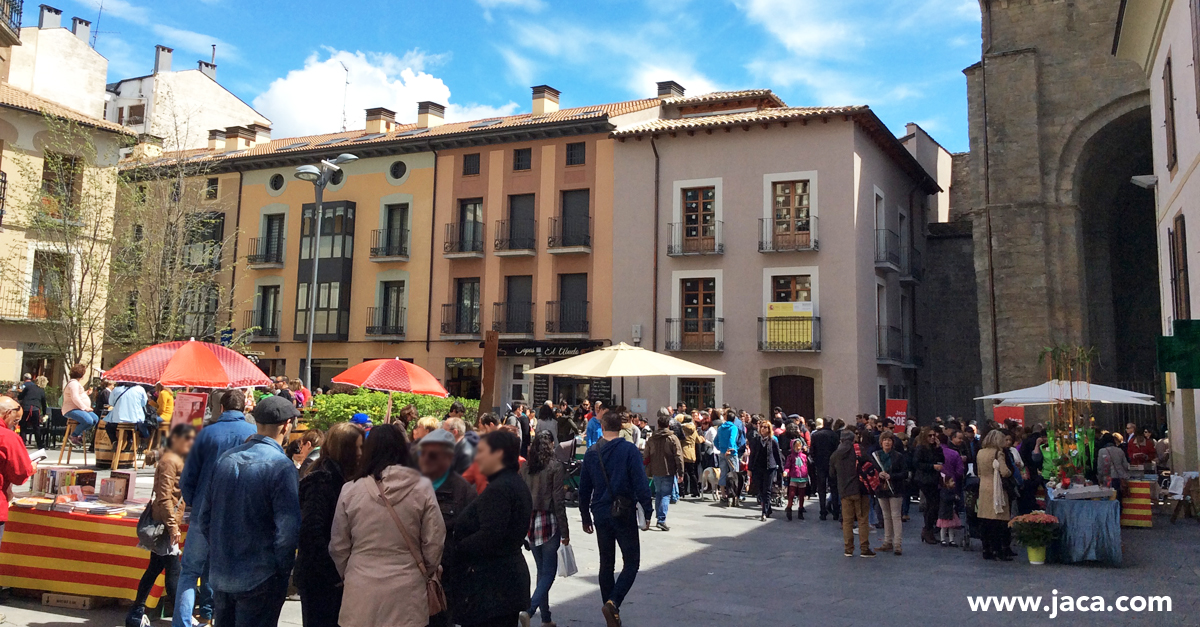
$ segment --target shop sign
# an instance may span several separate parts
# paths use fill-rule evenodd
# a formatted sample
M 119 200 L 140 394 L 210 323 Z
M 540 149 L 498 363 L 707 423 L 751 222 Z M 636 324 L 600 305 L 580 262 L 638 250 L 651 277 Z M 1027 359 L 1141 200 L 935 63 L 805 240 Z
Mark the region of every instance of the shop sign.
M 483 362 L 482 358 L 462 357 L 451 357 L 446 359 L 446 366 L 467 367 L 482 367 Z
M 557 359 L 577 356 L 599 347 L 601 344 L 597 342 L 557 343 L 555 342 L 526 342 L 524 343 L 501 343 L 498 349 L 498 355 L 504 357 L 524 357 Z

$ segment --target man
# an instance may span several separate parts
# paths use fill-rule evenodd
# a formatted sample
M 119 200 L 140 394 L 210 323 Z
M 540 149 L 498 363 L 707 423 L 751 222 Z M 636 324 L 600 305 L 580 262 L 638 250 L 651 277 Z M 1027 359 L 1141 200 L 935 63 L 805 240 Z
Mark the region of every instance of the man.
M 209 484 L 208 505 L 200 518 L 199 530 L 209 540 L 211 584 L 215 592 L 215 623 L 224 627 L 275 627 L 284 603 L 298 543 L 301 517 L 296 468 L 283 449 L 294 420 L 301 415 L 292 402 L 280 396 L 265 399 L 252 410 L 258 431 L 244 443 L 229 450 L 217 462 Z
M 687 406 L 685 402 L 679 401 L 677 404 L 675 414 L 687 414 Z
M 455 441 L 455 461 L 453 467 L 455 472 L 461 474 L 470 466 L 474 458 L 475 448 L 466 438 L 467 430 L 466 422 L 461 417 L 450 417 L 444 421 L 441 428 L 453 434 Z
M 669 531 L 666 521 L 667 513 L 673 490 L 677 489 L 677 479 L 682 477 L 683 469 L 682 444 L 670 428 L 671 418 L 668 414 L 660 413 L 657 419 L 658 428 L 647 441 L 644 453 L 644 460 L 654 485 L 654 499 L 658 530 Z
M 869 558 L 876 556 L 870 547 L 868 515 L 868 495 L 860 483 L 858 471 L 859 455 L 855 445 L 855 432 L 852 427 L 841 432 L 839 445 L 830 458 L 829 476 L 837 485 L 841 501 L 843 538 L 846 557 L 854 557 L 854 522 L 858 523 L 860 550 L 860 557 Z
M 601 402 L 597 401 L 595 414 L 587 417 L 585 438 L 587 447 L 590 449 L 603 438 L 602 417 L 608 411 Z M 583 407 L 587 407 L 587 400 L 585 400 Z
M 145 438 L 150 435 L 145 426 L 148 396 L 144 388 L 136 384 L 123 384 L 113 390 L 110 396 L 112 408 L 105 418 L 105 431 L 114 448 L 114 455 L 119 454 L 115 449 L 118 439 L 118 424 L 130 424 L 135 425 L 140 437 Z M 132 448 L 132 441 L 127 444 Z
M 180 487 L 184 501 L 190 505 L 193 520 L 199 520 L 206 508 L 210 482 L 219 458 L 227 451 L 242 444 L 256 432 L 255 427 L 246 422 L 244 413 L 245 395 L 240 389 L 226 391 L 220 398 L 221 415 L 197 434 L 180 479 Z M 211 621 L 213 609 L 213 595 L 209 580 L 209 544 L 201 530 L 190 528 L 182 558 L 181 571 L 176 594 L 176 606 L 173 619 L 173 627 L 191 627 L 194 608 L 202 621 Z M 202 581 L 198 587 L 196 583 L 198 577 Z
M 453 469 L 456 443 L 452 434 L 445 430 L 435 430 L 419 442 L 419 467 L 422 474 L 432 482 L 446 529 L 446 541 L 442 559 L 443 575 L 443 584 L 448 596 L 453 596 L 452 590 L 459 582 L 461 572 L 453 556 L 453 526 L 458 516 L 476 496 L 476 490 Z M 430 618 L 430 624 L 434 627 L 448 627 L 454 623 L 448 610 Z
M 713 444 L 719 461 L 720 475 L 718 483 L 723 492 L 721 500 L 722 504 L 738 507 L 738 474 L 740 470 L 740 457 L 738 450 L 739 433 L 736 419 L 722 422 L 718 428 Z
M 33 473 L 33 467 L 24 442 L 13 430 L 22 417 L 22 409 L 16 401 L 7 396 L 0 396 L 0 490 L 3 494 L 0 504 L 0 543 L 3 538 L 4 528 L 8 519 L 8 503 L 13 497 L 13 486 L 25 483 Z
M 811 435 L 809 468 L 811 479 L 818 497 L 820 509 L 820 520 L 824 521 L 830 513 L 835 520 L 840 520 L 840 504 L 836 483 L 829 480 L 829 459 L 838 446 L 840 428 L 845 425 L 842 420 L 826 418 L 819 429 Z
M 46 414 L 46 397 L 44 388 L 37 383 L 46 382 L 44 377 L 40 377 L 38 382 L 31 379 L 31 374 L 25 374 L 26 380 L 21 384 L 17 399 L 23 410 L 23 415 L 21 423 L 22 436 L 27 437 L 30 432 L 34 435 L 35 445 L 39 448 L 45 448 L 45 437 L 43 436 L 42 419 Z
M 621 424 L 628 421 L 627 412 L 610 411 L 601 415 L 603 435 L 599 444 L 589 449 L 585 455 L 580 477 L 579 504 L 583 529 L 588 534 L 596 533 L 600 563 L 599 582 L 603 603 L 602 612 L 608 627 L 621 627 L 620 607 L 636 578 L 640 563 L 640 541 L 634 508 L 641 507 L 647 523 L 640 528 L 647 531 L 651 512 L 651 497 L 641 455 L 636 446 L 620 437 Z M 616 548 L 619 544 L 623 565 L 620 576 L 614 579 Z M 613 517 L 614 496 L 625 505 L 620 517 Z
M 294 397 L 290 389 L 287 377 L 280 376 L 276 378 L 275 385 L 275 394 L 284 398 L 290 403 L 294 403 Z
M 542 432 L 548 432 L 554 437 L 556 442 L 561 441 L 559 438 L 559 426 L 552 401 L 546 400 L 543 405 L 538 408 L 536 418 L 535 435 Z

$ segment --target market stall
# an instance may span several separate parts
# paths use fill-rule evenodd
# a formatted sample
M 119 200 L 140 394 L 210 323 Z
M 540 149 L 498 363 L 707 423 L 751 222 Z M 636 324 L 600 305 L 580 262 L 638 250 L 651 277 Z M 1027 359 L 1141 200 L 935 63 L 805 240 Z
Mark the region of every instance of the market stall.
M 1058 518 L 1061 525 L 1061 536 L 1050 546 L 1050 556 L 1053 561 L 1072 563 L 1088 561 L 1098 561 L 1119 567 L 1122 561 L 1120 518 L 1120 503 L 1116 500 L 1070 499 L 1064 496 L 1056 498 L 1052 490 L 1047 496 L 1045 512 Z

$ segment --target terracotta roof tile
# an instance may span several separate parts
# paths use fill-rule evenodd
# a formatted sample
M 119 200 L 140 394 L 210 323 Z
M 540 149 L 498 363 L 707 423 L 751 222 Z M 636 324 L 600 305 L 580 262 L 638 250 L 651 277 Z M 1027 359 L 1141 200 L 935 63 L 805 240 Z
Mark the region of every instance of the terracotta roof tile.
M 785 103 L 769 89 L 750 89 L 752 90 L 719 91 L 691 96 L 672 97 L 663 99 L 664 104 L 679 106 L 683 106 L 731 100 L 759 98 L 768 98 L 774 101 L 779 107 L 787 107 Z
M 124 127 L 102 119 L 96 118 L 17 88 L 7 83 L 0 83 L 0 106 L 12 108 L 34 113 L 47 114 L 60 118 L 69 120 L 96 128 L 122 134 L 132 135 L 133 133 Z
M 618 130 L 613 133 L 613 137 L 626 137 L 653 133 L 712 128 L 769 122 L 777 122 L 837 115 L 851 115 L 869 111 L 869 107 L 860 105 L 841 107 L 793 107 L 769 108 L 751 112 L 726 114 L 716 113 L 712 115 L 692 117 L 654 120 L 643 124 Z

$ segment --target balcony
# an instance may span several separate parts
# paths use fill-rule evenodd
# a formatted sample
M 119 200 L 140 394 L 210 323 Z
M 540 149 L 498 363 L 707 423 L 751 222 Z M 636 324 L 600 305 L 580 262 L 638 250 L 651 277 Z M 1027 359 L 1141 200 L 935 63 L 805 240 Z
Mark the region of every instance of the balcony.
M 285 239 L 281 238 L 250 238 L 249 243 L 249 252 L 246 257 L 247 264 L 251 268 L 282 268 L 284 263 Z
M 515 337 L 519 336 L 532 338 L 534 334 L 535 323 L 534 316 L 534 302 L 496 302 L 493 308 L 492 329 L 502 335 Z
M 393 229 L 379 229 L 371 231 L 371 247 L 369 256 L 372 261 L 409 261 L 409 230 L 404 228 L 395 228 Z
M 448 223 L 445 227 L 444 256 L 451 259 L 460 258 L 483 258 L 484 244 L 484 223 L 475 221 Z
M 264 310 L 246 310 L 243 317 L 243 328 L 250 331 L 250 341 L 260 341 L 277 340 L 280 336 L 280 327 L 281 313 L 278 309 L 274 311 Z
M 901 262 L 901 273 L 900 280 L 909 283 L 920 283 L 923 279 L 924 269 L 922 256 L 919 250 L 911 246 L 904 251 Z
M 0 47 L 7 47 L 21 45 L 20 34 L 23 5 L 22 0 L 0 0 Z
M 494 244 L 494 254 L 501 257 L 532 256 L 536 255 L 537 237 L 536 221 L 532 219 L 526 220 L 500 220 L 496 221 Z
M 667 319 L 667 337 L 665 347 L 667 351 L 724 351 L 723 330 L 723 318 L 691 318 L 689 319 Z
M 405 332 L 406 308 L 395 306 L 397 307 L 368 307 L 367 312 L 367 320 L 365 332 L 366 336 L 404 338 Z
M 906 368 L 919 368 L 924 366 L 924 356 L 925 348 L 922 336 L 906 332 L 903 336 L 902 347 L 902 365 Z
M 904 350 L 903 332 L 899 327 L 887 326 L 878 326 L 877 331 L 877 360 L 882 363 L 903 364 Z
M 777 228 L 774 218 L 759 218 L 759 227 L 759 253 L 814 251 L 819 250 L 817 231 L 817 224 L 818 220 L 816 216 L 808 216 L 806 220 L 802 222 L 797 226 L 806 228 L 786 230 L 789 225 L 785 224 Z
M 573 254 L 590 253 L 592 244 L 591 236 L 591 218 L 565 220 L 560 217 L 553 217 L 549 219 L 550 233 L 548 240 L 548 252 L 552 254 Z
M 670 237 L 667 249 L 667 256 L 674 256 L 724 254 L 725 250 L 723 239 L 723 221 L 717 221 L 708 225 L 689 225 L 685 223 L 669 223 Z
M 546 305 L 546 333 L 550 335 L 563 336 L 578 336 L 584 338 L 588 337 L 590 330 L 590 301 L 548 301 Z
M 764 352 L 821 352 L 820 332 L 820 317 L 792 317 L 758 318 L 758 350 Z
M 480 325 L 480 310 L 478 305 L 466 304 L 448 303 L 442 305 L 440 333 L 444 337 L 466 339 L 477 339 L 481 336 Z
M 900 235 L 894 231 L 879 228 L 875 232 L 875 268 L 888 271 L 899 272 L 901 263 L 900 246 Z

